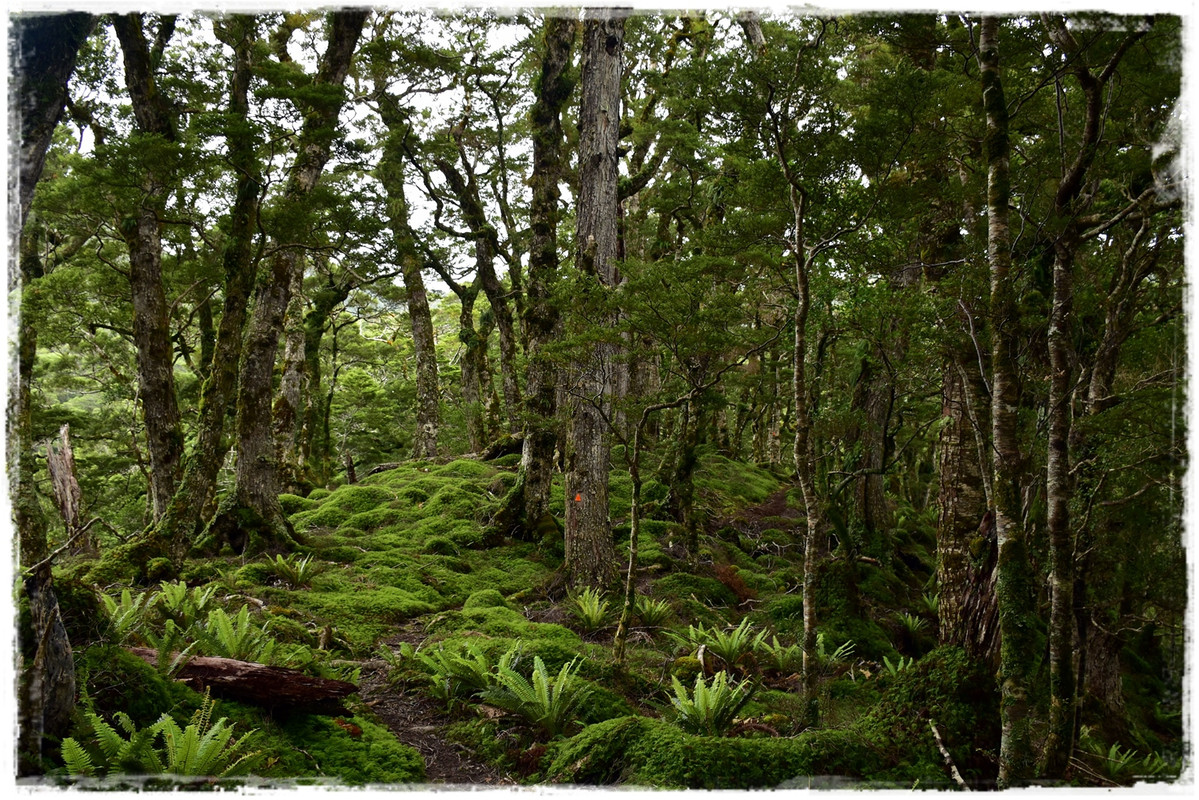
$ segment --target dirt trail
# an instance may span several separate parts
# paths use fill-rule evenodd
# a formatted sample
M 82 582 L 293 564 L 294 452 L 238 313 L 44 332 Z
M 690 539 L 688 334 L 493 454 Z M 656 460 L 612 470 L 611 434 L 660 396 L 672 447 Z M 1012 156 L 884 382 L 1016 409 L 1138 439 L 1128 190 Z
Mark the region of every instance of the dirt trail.
M 436 702 L 413 691 L 391 685 L 387 679 L 387 666 L 381 662 L 371 662 L 363 665 L 359 687 L 359 695 L 372 711 L 396 736 L 399 741 L 416 749 L 424 757 L 427 780 L 430 784 L 486 786 L 515 785 L 514 781 L 491 766 L 476 760 L 466 747 L 444 738 L 444 730 L 449 721 Z

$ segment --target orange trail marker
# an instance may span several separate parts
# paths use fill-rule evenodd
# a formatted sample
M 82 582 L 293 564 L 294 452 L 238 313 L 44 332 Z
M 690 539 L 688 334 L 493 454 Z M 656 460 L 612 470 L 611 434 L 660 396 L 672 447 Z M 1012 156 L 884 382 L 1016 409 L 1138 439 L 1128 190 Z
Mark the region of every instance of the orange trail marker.
M 574 497 L 575 502 L 581 502 L 581 493 L 576 493 L 575 499 Z

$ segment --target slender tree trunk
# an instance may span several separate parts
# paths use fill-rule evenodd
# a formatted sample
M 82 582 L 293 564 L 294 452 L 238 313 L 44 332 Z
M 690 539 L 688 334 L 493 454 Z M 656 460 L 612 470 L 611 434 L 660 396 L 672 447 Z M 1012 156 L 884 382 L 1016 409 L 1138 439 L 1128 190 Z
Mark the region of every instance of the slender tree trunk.
M 558 272 L 558 228 L 563 135 L 561 117 L 575 85 L 569 73 L 571 51 L 578 29 L 576 21 L 564 16 L 549 16 L 545 23 L 545 41 L 535 103 L 532 110 L 533 148 L 531 223 L 532 234 L 524 324 L 528 339 L 524 431 L 520 478 L 524 524 L 527 536 L 540 529 L 549 512 L 554 452 L 558 444 L 557 426 L 557 368 L 545 351 L 558 331 L 559 313 L 552 299 L 552 288 Z
M 239 538 L 249 533 L 249 545 L 256 550 L 272 541 L 291 547 L 294 533 L 279 504 L 279 478 L 272 429 L 272 380 L 279 334 L 290 299 L 294 273 L 302 264 L 297 248 L 282 246 L 272 256 L 254 292 L 254 311 L 249 321 L 241 357 L 237 409 L 237 451 L 236 490 L 231 507 L 218 514 L 217 532 Z M 298 150 L 284 194 L 284 202 L 302 209 L 318 181 L 330 154 L 344 95 L 339 92 L 309 109 L 299 139 Z M 349 69 L 351 58 L 369 10 L 349 10 L 330 13 L 328 45 L 319 66 L 314 84 L 340 90 Z M 283 235 L 280 245 L 296 244 L 305 233 L 299 225 Z M 238 508 L 252 512 L 250 517 L 238 512 Z
M 481 390 L 481 380 L 482 366 L 480 358 L 486 339 L 481 338 L 474 322 L 473 309 L 478 290 L 477 283 L 460 292 L 459 336 L 462 346 L 460 361 L 461 375 L 461 389 L 470 451 L 474 453 L 481 452 L 485 445 L 486 432 L 485 427 L 483 397 Z
M 68 732 L 75 701 L 75 676 L 71 647 L 62 622 L 53 585 L 46 523 L 35 489 L 36 462 L 34 456 L 31 393 L 33 365 L 36 358 L 37 332 L 29 306 L 28 291 L 35 280 L 41 276 L 42 268 L 34 248 L 25 243 L 20 254 L 21 294 L 21 312 L 18 322 L 17 378 L 10 396 L 8 453 L 14 517 L 18 539 L 18 559 L 23 571 L 23 588 L 28 599 L 32 630 L 36 641 L 33 653 L 23 653 L 18 719 L 20 724 L 18 773 L 22 776 L 44 772 L 42 760 L 46 754 L 46 739 L 64 736 Z
M 1033 577 L 1022 521 L 1020 480 L 1022 457 L 1018 444 L 1017 387 L 1013 353 L 1017 347 L 1014 278 L 1010 275 L 1009 176 L 1008 118 L 999 65 L 998 18 L 986 15 L 980 25 L 979 54 L 983 102 L 987 123 L 984 151 L 988 168 L 988 258 L 991 274 L 990 320 L 992 335 L 992 409 L 995 522 L 998 547 L 997 593 L 1000 619 L 1001 745 L 998 784 L 1001 789 L 1025 782 L 1033 776 L 1033 758 L 1030 727 L 1029 693 L 1035 659 Z
M 495 271 L 495 259 L 499 249 L 498 235 L 495 228 L 487 220 L 474 173 L 464 176 L 446 159 L 435 159 L 435 163 L 444 176 L 458 200 L 463 217 L 474 237 L 476 270 L 483 291 L 489 302 L 499 340 L 501 381 L 508 431 L 515 431 L 520 428 L 519 421 L 521 397 L 516 364 L 517 346 L 515 326 L 509 303 L 509 292 L 501 283 Z M 462 160 L 465 164 L 468 160 L 463 150 Z
M 1053 298 L 1049 320 L 1048 341 L 1050 372 L 1048 408 L 1048 449 L 1046 495 L 1050 577 L 1049 661 L 1050 683 L 1049 731 L 1039 771 L 1044 775 L 1061 776 L 1065 771 L 1074 741 L 1073 725 L 1075 696 L 1073 652 L 1074 642 L 1074 565 L 1075 553 L 1069 508 L 1072 491 L 1069 446 L 1071 427 L 1071 351 L 1069 326 L 1072 307 L 1072 276 L 1073 244 L 1064 242 L 1057 249 L 1053 270 Z
M 607 9 L 585 11 L 584 28 L 579 157 L 579 196 L 577 206 L 577 264 L 588 280 L 596 281 L 598 291 L 608 291 L 617 284 L 615 262 L 618 255 L 618 150 L 620 118 L 624 12 Z M 616 384 L 611 346 L 598 344 L 589 358 L 573 365 L 580 389 L 572 408 L 566 489 L 565 568 L 571 585 L 602 587 L 616 576 L 617 566 L 610 526 L 608 488 L 610 452 L 610 428 Z

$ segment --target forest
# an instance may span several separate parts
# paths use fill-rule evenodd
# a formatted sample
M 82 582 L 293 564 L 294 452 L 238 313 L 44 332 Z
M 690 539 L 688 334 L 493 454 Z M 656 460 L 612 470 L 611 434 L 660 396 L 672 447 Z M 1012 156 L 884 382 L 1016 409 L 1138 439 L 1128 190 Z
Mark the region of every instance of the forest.
M 10 14 L 10 361 L 6 447 L 15 556 L 17 783 L 86 789 L 425 785 L 998 790 L 1019 787 L 1177 786 L 1194 778 L 1185 727 L 1188 571 L 1182 516 L 1186 452 L 1182 19 L 1079 11 L 1011 16 L 921 13 L 647 12 L 613 8 L 450 11 L 352 7 L 265 13 Z

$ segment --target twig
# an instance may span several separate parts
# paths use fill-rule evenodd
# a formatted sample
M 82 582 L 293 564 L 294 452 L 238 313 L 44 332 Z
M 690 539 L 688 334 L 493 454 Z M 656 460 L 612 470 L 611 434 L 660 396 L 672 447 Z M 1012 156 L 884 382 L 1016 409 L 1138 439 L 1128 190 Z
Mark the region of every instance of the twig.
M 970 790 L 954 763 L 948 750 L 945 746 L 934 719 L 930 718 L 929 725 L 932 731 L 937 747 L 944 759 L 946 765 L 950 771 L 951 775 L 955 782 L 964 790 L 968 791 Z

